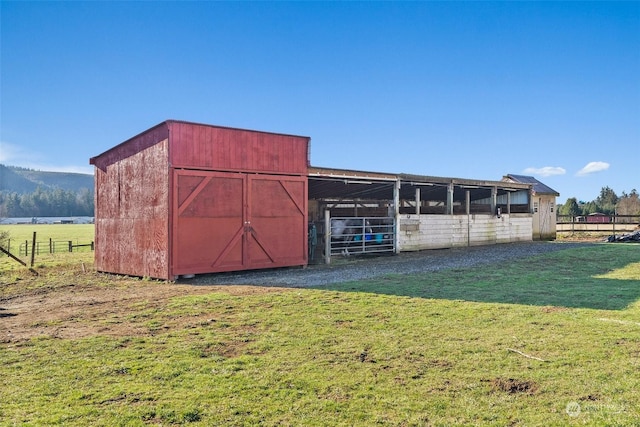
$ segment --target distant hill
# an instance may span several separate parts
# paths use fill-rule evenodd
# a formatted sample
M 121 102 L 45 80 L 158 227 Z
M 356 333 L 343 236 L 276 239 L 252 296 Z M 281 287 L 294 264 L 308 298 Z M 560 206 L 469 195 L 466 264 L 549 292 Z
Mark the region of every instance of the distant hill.
M 39 187 L 44 190 L 62 189 L 63 190 L 76 192 L 86 188 L 93 191 L 94 185 L 94 175 L 77 173 L 55 172 L 40 171 L 0 164 L 0 191 L 12 193 L 25 194 L 33 192 Z

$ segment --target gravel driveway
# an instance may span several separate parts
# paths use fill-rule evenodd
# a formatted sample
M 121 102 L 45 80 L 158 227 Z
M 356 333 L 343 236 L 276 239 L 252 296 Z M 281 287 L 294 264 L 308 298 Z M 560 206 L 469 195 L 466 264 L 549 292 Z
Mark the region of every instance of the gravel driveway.
M 359 280 L 391 274 L 399 274 L 422 273 L 453 268 L 459 268 L 505 262 L 514 259 L 523 258 L 556 251 L 588 246 L 594 243 L 525 242 L 436 250 L 427 250 L 416 252 L 404 252 L 398 255 L 339 258 L 335 258 L 330 265 L 310 265 L 305 268 L 297 267 L 199 275 L 192 279 L 179 279 L 178 283 L 198 285 L 224 285 L 238 284 L 267 286 L 298 287 L 316 286 L 334 283 Z

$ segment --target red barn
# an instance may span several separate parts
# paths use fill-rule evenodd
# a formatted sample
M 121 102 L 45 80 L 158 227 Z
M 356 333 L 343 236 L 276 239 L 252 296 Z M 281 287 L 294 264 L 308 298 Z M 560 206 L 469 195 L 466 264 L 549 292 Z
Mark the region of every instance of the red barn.
M 595 212 L 597 213 L 592 213 L 585 217 L 586 218 L 586 222 L 591 223 L 609 223 L 611 222 L 611 218 L 610 216 L 603 213 L 601 213 Z
M 98 271 L 171 280 L 181 275 L 301 265 L 307 265 L 307 180 L 310 138 L 306 137 L 239 129 L 170 120 L 162 123 L 89 160 L 95 167 L 95 264 Z

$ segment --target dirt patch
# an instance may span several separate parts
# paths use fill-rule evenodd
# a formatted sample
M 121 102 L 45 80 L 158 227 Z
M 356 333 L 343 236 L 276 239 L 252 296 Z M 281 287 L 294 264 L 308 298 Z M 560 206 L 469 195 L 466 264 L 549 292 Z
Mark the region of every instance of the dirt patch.
M 248 295 L 283 291 L 283 289 L 246 286 L 214 286 L 202 287 L 156 282 L 132 281 L 125 285 L 111 286 L 75 285 L 53 288 L 40 288 L 9 297 L 0 297 L 0 343 L 16 343 L 40 336 L 71 339 L 100 335 L 105 336 L 150 336 L 166 330 L 186 327 L 206 321 L 211 315 L 208 313 L 195 316 L 182 316 L 168 319 L 164 325 L 148 325 L 144 319 L 132 318 L 134 310 L 139 311 L 142 303 L 145 310 L 163 309 L 172 298 L 180 296 L 201 295 L 217 292 L 223 292 L 233 295 Z
M 556 306 L 544 306 L 540 308 L 543 313 L 550 313 L 565 312 L 569 310 L 568 308 Z
M 149 324 L 148 319 L 132 314 L 148 310 L 162 310 L 171 298 L 189 295 L 201 295 L 216 292 L 223 292 L 233 295 L 246 295 L 259 293 L 286 292 L 283 288 L 317 286 L 354 280 L 361 280 L 393 274 L 406 274 L 425 273 L 450 268 L 466 268 L 489 263 L 504 263 L 510 260 L 582 246 L 583 244 L 536 242 L 519 243 L 400 254 L 396 256 L 356 259 L 330 265 L 310 266 L 304 269 L 288 268 L 202 275 L 183 283 L 158 282 L 104 275 L 76 267 L 66 267 L 43 269 L 39 276 L 11 274 L 0 277 L 0 342 L 18 342 L 40 336 L 67 338 L 78 338 L 98 335 L 119 336 L 138 336 L 153 335 L 175 328 L 188 327 L 208 321 L 210 314 L 164 318 L 161 324 Z M 347 328 L 349 323 L 345 322 L 336 326 Z
M 530 381 L 525 381 L 516 379 L 508 378 L 509 379 L 501 378 L 496 378 L 490 381 L 493 390 L 506 392 L 512 394 L 518 393 L 533 394 L 537 390 L 537 386 L 534 382 Z

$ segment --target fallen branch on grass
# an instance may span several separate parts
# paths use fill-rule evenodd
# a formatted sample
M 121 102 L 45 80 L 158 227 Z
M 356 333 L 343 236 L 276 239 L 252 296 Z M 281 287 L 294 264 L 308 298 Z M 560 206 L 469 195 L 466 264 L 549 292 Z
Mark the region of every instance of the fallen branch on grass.
M 543 362 L 546 362 L 546 360 L 533 356 L 529 355 L 517 350 L 511 348 L 507 348 L 508 351 L 514 352 L 528 358 L 536 360 Z

